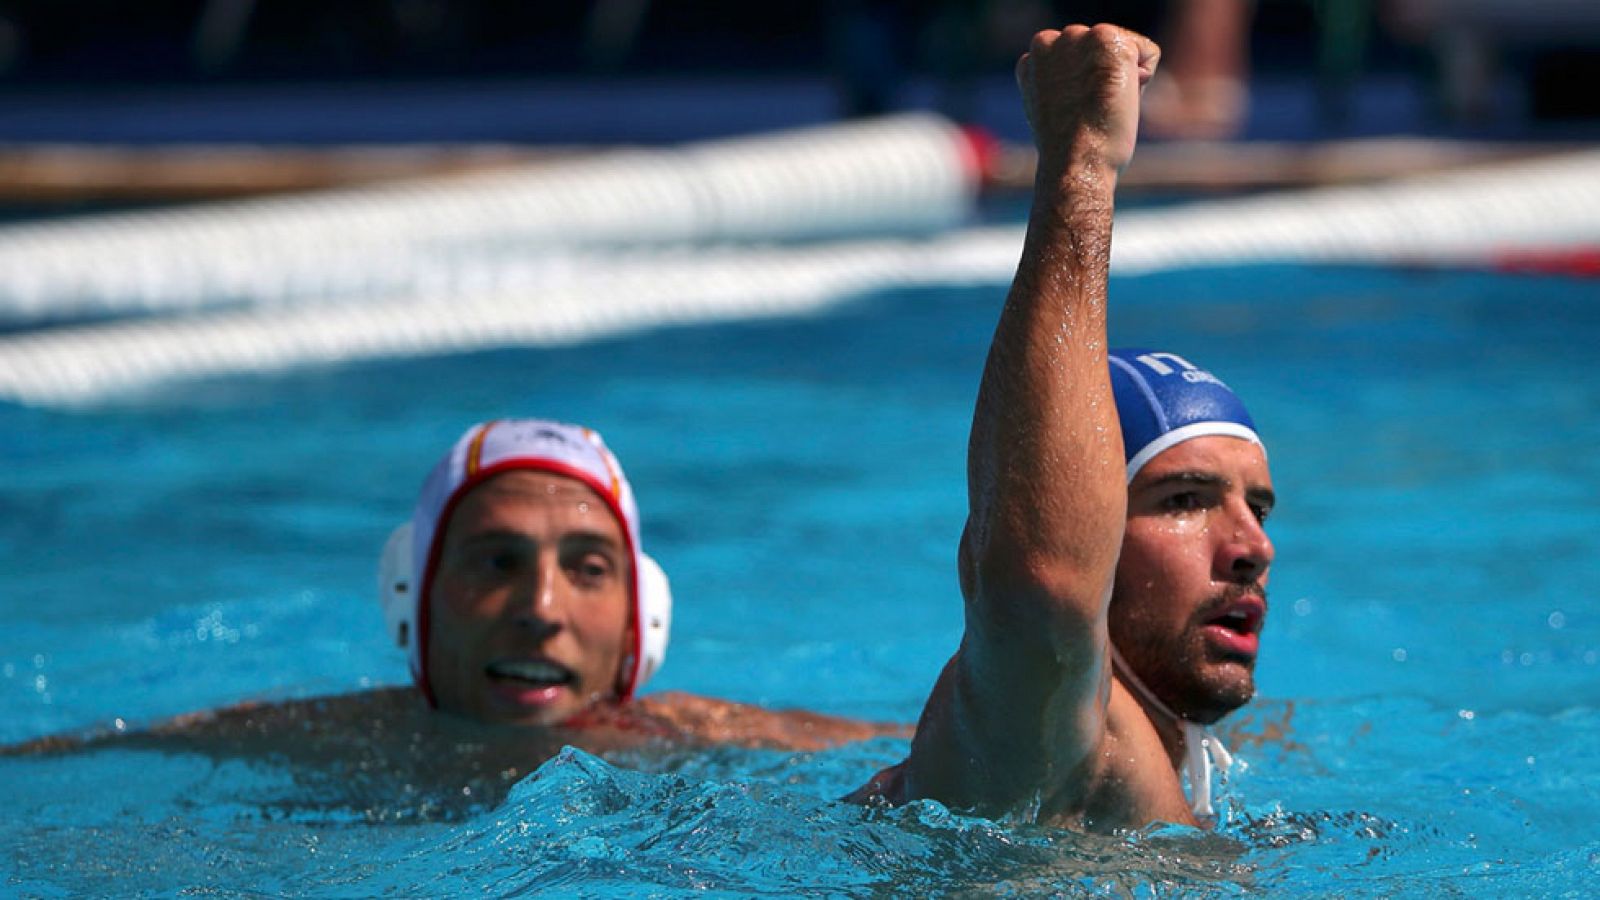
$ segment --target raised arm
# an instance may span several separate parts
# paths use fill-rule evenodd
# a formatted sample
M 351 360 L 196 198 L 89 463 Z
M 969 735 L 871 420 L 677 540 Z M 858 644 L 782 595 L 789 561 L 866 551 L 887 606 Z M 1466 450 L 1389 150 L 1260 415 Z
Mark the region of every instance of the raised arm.
M 1151 41 L 1129 31 L 1103 25 L 1041 32 L 1017 65 L 1017 77 L 1039 153 L 1034 198 L 1019 268 L 997 326 L 981 382 L 969 444 L 969 517 L 959 550 L 960 581 L 965 601 L 965 635 L 925 706 L 907 763 L 877 786 L 900 799 L 931 797 L 956 807 L 994 815 L 1040 807 L 1043 812 L 1073 808 L 1096 773 L 1095 754 L 1104 732 L 1109 672 L 1106 607 L 1121 542 L 1126 506 L 1125 464 L 1107 369 L 1106 292 L 1114 192 L 1118 171 L 1130 160 L 1136 139 L 1140 90 L 1155 69 L 1159 51 Z

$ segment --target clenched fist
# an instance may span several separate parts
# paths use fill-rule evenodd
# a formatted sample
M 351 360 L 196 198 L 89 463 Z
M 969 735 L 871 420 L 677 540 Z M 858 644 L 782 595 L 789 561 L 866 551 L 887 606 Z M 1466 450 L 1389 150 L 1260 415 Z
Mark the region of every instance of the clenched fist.
M 1140 94 L 1156 70 L 1161 50 L 1153 41 L 1137 33 L 1108 24 L 1094 26 L 1072 25 L 1058 31 L 1039 31 L 1016 66 L 1016 77 L 1023 96 L 1025 111 L 1039 151 L 1041 174 L 1060 174 L 1079 164 L 1102 165 L 1120 171 L 1131 159 L 1137 138 Z

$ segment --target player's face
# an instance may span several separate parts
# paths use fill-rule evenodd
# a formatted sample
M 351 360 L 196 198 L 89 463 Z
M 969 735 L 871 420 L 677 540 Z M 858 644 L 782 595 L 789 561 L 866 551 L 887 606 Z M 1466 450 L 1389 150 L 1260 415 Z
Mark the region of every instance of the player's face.
M 442 710 L 493 723 L 548 725 L 564 721 L 599 701 L 616 695 L 621 663 L 632 644 L 631 609 L 632 564 L 623 530 L 610 509 L 590 487 L 574 479 L 545 472 L 516 470 L 500 474 L 475 487 L 459 501 L 446 525 L 430 593 L 428 672 L 434 697 Z
M 1112 639 L 1131 667 L 1159 698 L 1180 714 L 1203 723 L 1213 722 L 1249 700 L 1254 692 L 1253 673 L 1266 612 L 1266 586 L 1275 551 L 1262 526 L 1275 501 L 1268 467 L 1261 446 L 1235 437 L 1208 436 L 1188 440 L 1162 452 L 1148 462 L 1129 486 L 1128 519 L 1109 616 Z

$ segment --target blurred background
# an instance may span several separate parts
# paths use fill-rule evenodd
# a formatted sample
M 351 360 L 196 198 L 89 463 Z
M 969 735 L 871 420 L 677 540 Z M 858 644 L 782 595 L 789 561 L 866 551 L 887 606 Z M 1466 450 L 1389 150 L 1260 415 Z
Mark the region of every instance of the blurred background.
M 963 515 L 964 440 L 987 341 L 1022 240 L 1032 160 L 1010 70 L 1034 30 L 1073 20 L 1119 21 L 1161 39 L 1165 61 L 1144 99 L 1144 139 L 1119 185 L 1113 342 L 1194 350 L 1241 390 L 1268 432 L 1279 491 L 1274 649 L 1262 659 L 1263 698 L 1300 711 L 1282 751 L 1255 747 L 1239 790 L 1265 867 L 1249 889 L 1277 896 L 1576 896 L 1600 861 L 1588 799 L 1598 793 L 1600 456 L 1599 312 L 1592 279 L 1600 270 L 1600 0 L 1250 0 L 737 3 L 670 0 L 0 0 L 0 581 L 0 742 L 164 717 L 253 698 L 272 700 L 406 683 L 404 657 L 384 639 L 371 568 L 430 460 L 471 421 L 534 413 L 595 425 L 626 462 L 646 510 L 645 545 L 671 570 L 680 603 L 662 688 L 910 722 L 963 627 L 950 563 Z M 1029 833 L 839 819 L 802 797 L 836 797 L 904 749 L 883 743 L 810 761 L 716 754 L 681 780 L 561 763 L 501 815 L 404 829 L 433 799 L 344 806 L 343 773 L 106 755 L 0 765 L 16 890 L 48 896 L 196 892 L 432 896 L 577 877 L 586 892 L 634 896 L 685 884 L 731 894 L 1074 892 L 1078 853 L 1015 860 Z M 616 797 L 619 782 L 636 801 L 574 817 L 566 797 Z M 771 775 L 786 788 L 729 799 L 722 782 Z M 1124 894 L 1151 880 L 1139 855 Z
M 1130 175 L 1131 187 L 1235 188 L 1385 175 L 1457 161 L 1469 146 L 1474 158 L 1594 140 L 1600 129 L 1600 4 L 1589 0 L 1255 0 L 1145 0 L 1141 2 L 1009 0 L 831 0 L 809 3 L 655 0 L 520 2 L 513 0 L 213 0 L 0 0 L 0 201 L 11 218 L 131 204 L 298 189 L 499 164 L 593 145 L 666 143 L 741 134 L 904 110 L 934 110 L 1009 142 L 1027 142 L 1010 79 L 1011 64 L 1033 30 L 1070 21 L 1114 20 L 1158 37 L 1166 49 L 1163 76 L 1147 96 L 1146 141 L 1283 143 L 1273 165 L 1230 166 L 1226 154 L 1148 152 Z M 1342 161 L 1328 147 L 1396 135 L 1425 140 Z M 1026 172 L 1000 170 L 993 181 L 1026 185 Z

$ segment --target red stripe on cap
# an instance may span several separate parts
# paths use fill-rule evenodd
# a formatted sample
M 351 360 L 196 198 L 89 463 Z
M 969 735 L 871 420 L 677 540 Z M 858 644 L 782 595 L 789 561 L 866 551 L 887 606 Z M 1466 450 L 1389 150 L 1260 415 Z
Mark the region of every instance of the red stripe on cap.
M 619 474 L 609 452 L 605 449 L 596 432 L 586 427 L 579 426 L 581 433 L 592 443 L 608 473 L 610 477 L 610 496 L 615 500 L 620 502 L 621 494 L 621 484 Z M 629 527 L 627 520 L 619 515 L 619 519 L 625 528 Z
M 499 420 L 491 420 L 483 425 L 470 443 L 465 464 L 465 477 L 470 480 L 477 475 L 481 465 L 482 448 L 490 431 L 497 424 Z

